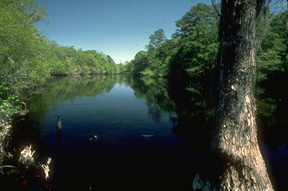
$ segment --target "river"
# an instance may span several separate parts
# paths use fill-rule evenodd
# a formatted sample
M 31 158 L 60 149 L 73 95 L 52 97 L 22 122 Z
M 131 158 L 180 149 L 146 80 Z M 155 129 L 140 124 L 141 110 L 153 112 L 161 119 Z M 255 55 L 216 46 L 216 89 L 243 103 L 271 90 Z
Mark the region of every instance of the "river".
M 177 96 L 171 96 L 167 83 L 164 79 L 148 79 L 134 80 L 126 76 L 106 76 L 66 77 L 53 80 L 41 93 L 28 96 L 26 101 L 30 112 L 30 122 L 25 132 L 19 132 L 19 144 L 31 145 L 36 152 L 37 159 L 44 164 L 48 157 L 52 157 L 50 176 L 47 182 L 50 190 L 167 190 L 190 190 L 194 175 L 202 164 L 206 157 L 211 127 L 210 119 L 214 117 L 207 103 L 202 101 L 202 95 L 191 99 L 183 94 L 182 99 L 177 100 Z M 282 142 L 273 146 L 265 140 L 260 144 L 273 183 L 277 190 L 286 190 L 288 186 L 286 179 L 288 175 L 287 142 Z M 62 129 L 61 135 L 56 130 L 58 113 L 61 117 Z M 191 105 L 186 104 L 188 99 L 195 103 Z M 97 141 L 92 137 L 97 136 Z

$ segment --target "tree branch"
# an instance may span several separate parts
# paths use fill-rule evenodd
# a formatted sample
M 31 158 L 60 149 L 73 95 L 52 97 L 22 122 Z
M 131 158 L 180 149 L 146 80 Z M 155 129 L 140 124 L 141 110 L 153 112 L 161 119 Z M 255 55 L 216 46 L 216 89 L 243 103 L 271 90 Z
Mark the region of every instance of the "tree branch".
M 222 15 L 220 11 L 218 10 L 216 5 L 215 0 L 211 0 L 212 5 L 217 13 L 218 16 L 220 17 Z

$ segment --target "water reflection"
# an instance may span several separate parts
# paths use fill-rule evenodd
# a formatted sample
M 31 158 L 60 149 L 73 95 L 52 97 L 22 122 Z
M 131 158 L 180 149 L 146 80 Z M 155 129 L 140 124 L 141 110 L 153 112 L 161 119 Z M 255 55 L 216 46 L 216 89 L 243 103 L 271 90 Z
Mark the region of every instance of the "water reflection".
M 182 142 L 191 149 L 196 150 L 203 149 L 207 150 L 210 136 L 210 131 L 212 127 L 212 121 L 214 114 L 213 103 L 209 100 L 210 96 L 205 89 L 201 88 L 195 84 L 193 87 L 193 91 L 191 91 L 192 87 L 188 90 L 179 86 L 174 89 L 168 88 L 168 81 L 164 79 L 145 78 L 141 78 L 130 84 L 138 98 L 145 98 L 149 113 L 156 122 L 161 121 L 161 114 L 165 112 L 176 112 L 176 116 L 170 116 L 170 119 L 173 125 L 172 132 L 176 134 Z
M 33 124 L 28 128 L 35 128 L 24 133 L 30 136 L 31 131 L 34 137 L 27 137 L 28 140 L 38 140 L 32 143 L 38 145 L 40 155 L 50 151 L 56 159 L 54 166 L 57 171 L 54 175 L 54 181 L 60 185 L 60 180 L 68 184 L 72 180 L 66 181 L 61 178 L 67 176 L 76 181 L 70 173 L 69 168 L 73 166 L 75 171 L 85 174 L 86 180 L 78 184 L 83 184 L 88 189 L 90 185 L 94 188 L 104 189 L 104 185 L 108 187 L 110 181 L 118 182 L 122 187 L 127 186 L 130 178 L 135 182 L 129 187 L 139 189 L 139 185 L 143 184 L 142 180 L 150 180 L 146 187 L 155 183 L 160 190 L 167 189 L 190 190 L 193 177 L 205 156 L 208 148 L 211 128 L 213 127 L 214 107 L 209 94 L 209 90 L 201 87 L 196 83 L 187 88 L 177 87 L 169 88 L 167 80 L 146 78 L 136 79 L 118 75 L 119 76 L 100 76 L 68 77 L 54 80 L 39 94 L 27 99 L 29 109 L 32 114 Z M 275 161 L 280 160 L 287 163 L 287 115 L 284 108 L 287 106 L 287 102 L 267 99 L 259 100 L 258 105 L 259 110 L 258 120 L 260 132 L 263 136 L 263 142 L 274 152 L 279 151 L 279 146 L 284 145 L 286 158 L 281 155 L 275 158 L 276 153 L 268 153 L 268 160 L 272 164 L 273 176 L 277 177 L 277 187 L 282 190 L 288 187 L 283 178 L 288 174 L 280 173 L 277 169 L 288 169 L 287 165 L 278 167 Z M 60 110 L 63 117 L 63 135 L 55 130 L 57 115 Z M 89 137 L 95 134 L 99 134 L 99 141 L 95 144 L 89 144 Z M 172 182 L 161 188 L 160 183 L 166 183 L 168 179 Z M 178 177 L 164 170 L 168 169 L 175 174 L 182 174 Z M 82 168 L 83 163 L 90 165 L 86 168 Z M 39 145 L 41 141 L 48 145 Z M 173 135 L 178 135 L 176 140 Z M 55 143 L 57 149 L 53 148 Z
M 257 123 L 259 130 L 260 140 L 263 156 L 267 164 L 267 167 L 271 177 L 274 182 L 274 186 L 276 190 L 288 190 L 288 186 L 286 178 L 284 178 L 288 176 L 288 152 L 287 148 L 288 138 L 288 130 L 287 125 L 288 113 L 285 111 L 288 106 L 288 102 L 287 97 L 282 94 L 269 94 L 269 90 L 266 95 L 260 95 L 257 101 L 258 109 Z
M 154 85 L 154 81 L 135 81 L 123 76 L 114 76 L 94 77 L 87 76 L 82 78 L 69 77 L 53 81 L 47 89 L 27 101 L 30 106 L 31 118 L 42 125 L 38 128 L 43 132 L 38 136 L 48 144 L 47 150 L 51 155 L 52 159 L 51 180 L 56 186 L 56 190 L 66 189 L 75 190 L 75 187 L 79 190 L 97 189 L 108 190 L 123 188 L 127 190 L 156 189 L 163 190 L 190 190 L 193 173 L 197 171 L 191 162 L 194 157 L 196 163 L 202 162 L 183 145 L 171 131 L 172 125 L 169 117 L 176 117 L 173 107 L 173 103 L 169 98 L 167 90 L 160 81 Z M 62 134 L 56 134 L 57 113 L 61 113 Z M 89 137 L 96 134 L 100 136 L 96 144 L 90 144 Z M 39 156 L 44 155 L 42 147 L 39 152 Z M 134 90 L 127 86 L 133 86 Z M 82 87 L 88 87 L 87 91 Z
M 62 131 L 58 131 L 57 129 L 57 136 L 58 146 L 61 147 Z
M 182 87 L 178 85 L 168 88 L 167 83 L 162 79 L 151 79 L 143 78 L 134 83 L 133 89 L 137 91 L 137 95 L 147 99 L 147 105 L 150 110 L 150 113 L 155 116 L 156 121 L 160 119 L 159 111 L 174 111 L 177 113 L 176 117 L 170 117 L 173 125 L 172 132 L 176 134 L 182 142 L 191 149 L 196 150 L 203 149 L 207 150 L 209 145 L 210 133 L 213 126 L 214 111 L 214 104 L 211 100 L 211 97 L 209 87 L 202 87 L 198 84 L 192 84 L 188 87 Z M 257 98 L 258 111 L 257 120 L 260 141 L 262 152 L 272 179 L 275 179 L 274 186 L 276 190 L 288 190 L 288 185 L 285 179 L 288 175 L 288 156 L 287 152 L 288 132 L 287 124 L 288 114 L 286 111 L 288 104 L 286 95 L 282 95 L 269 97 L 269 95 L 263 95 Z M 154 109 L 156 104 L 158 110 Z

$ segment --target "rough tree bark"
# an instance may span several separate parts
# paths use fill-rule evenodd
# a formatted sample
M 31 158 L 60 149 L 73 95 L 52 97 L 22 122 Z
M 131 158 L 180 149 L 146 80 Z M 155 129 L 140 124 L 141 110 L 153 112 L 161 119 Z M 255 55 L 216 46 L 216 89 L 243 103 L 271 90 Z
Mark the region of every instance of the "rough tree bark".
M 254 88 L 256 71 L 255 52 L 255 35 L 256 13 L 257 0 L 222 0 L 221 8 L 222 12 L 219 30 L 220 45 L 218 66 L 219 78 L 218 95 L 215 125 L 214 129 L 212 133 L 209 159 L 206 165 L 197 173 L 193 182 L 193 190 L 262 190 L 273 190 L 259 147 L 257 137 L 257 128 L 255 119 L 256 109 L 254 95 Z

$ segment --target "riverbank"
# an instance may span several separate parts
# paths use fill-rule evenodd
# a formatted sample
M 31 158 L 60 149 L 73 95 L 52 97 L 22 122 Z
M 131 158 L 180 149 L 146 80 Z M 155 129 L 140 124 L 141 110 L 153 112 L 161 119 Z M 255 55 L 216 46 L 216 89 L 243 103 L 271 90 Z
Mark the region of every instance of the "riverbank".
M 14 161 L 7 159 L 5 165 L 17 166 L 17 168 L 4 168 L 4 175 L 0 173 L 0 190 L 26 190 L 53 190 L 65 190 L 69 187 L 72 191 L 78 186 L 86 190 L 90 188 L 108 190 L 111 181 L 119 183 L 118 188 L 129 185 L 136 189 L 148 176 L 150 181 L 145 186 L 157 184 L 160 190 L 168 178 L 174 177 L 167 189 L 191 190 L 191 179 L 196 171 L 209 144 L 209 133 L 212 126 L 210 121 L 213 117 L 212 109 L 208 107 L 204 94 L 194 94 L 182 93 L 177 89 L 169 87 L 166 79 L 146 78 L 137 79 L 122 75 L 93 75 L 60 77 L 50 81 L 46 86 L 36 92 L 29 91 L 29 95 L 25 98 L 21 95 L 21 100 L 26 100 L 29 111 L 29 118 L 25 120 L 14 120 L 10 134 L 13 138 L 13 145 L 11 155 L 15 156 Z M 275 190 L 280 191 L 287 190 L 288 186 L 286 182 L 287 172 L 287 140 L 286 121 L 283 100 L 282 102 L 262 102 L 259 106 L 257 123 L 263 137 L 260 143 L 271 176 L 275 181 Z M 19 154 L 26 148 L 27 153 L 33 154 L 37 166 L 27 170 L 22 164 L 19 168 Z M 48 157 L 52 157 L 50 177 L 46 181 L 44 172 L 41 163 L 46 165 Z M 56 130 L 57 116 L 60 112 L 63 129 L 61 136 L 57 135 Z M 91 143 L 88 138 L 95 135 L 99 137 L 98 141 Z M 276 108 L 273 114 L 263 116 L 270 109 Z M 170 169 L 169 172 L 162 173 L 164 169 Z M 171 90 L 176 91 L 172 95 Z M 87 168 L 82 166 L 86 164 Z
M 11 132 L 11 127 L 12 127 L 9 123 L 4 121 L 5 120 L 1 120 L 0 123 L 0 171 L 3 175 L 4 173 L 4 168 L 13 167 L 4 163 L 4 159 L 10 155 L 5 152 L 5 146 L 7 146 L 7 138 L 9 135 L 10 130 Z
M 30 145 L 18 137 L 29 137 L 29 130 L 27 133 L 27 128 L 32 125 L 29 119 L 29 111 L 25 103 L 21 101 L 21 108 L 19 113 L 14 114 L 11 118 L 6 121 L 2 119 L 0 123 L 0 186 L 1 190 L 27 190 L 25 189 L 34 190 L 50 190 L 46 180 L 49 176 L 49 165 L 51 161 L 51 158 L 48 159 L 46 164 L 41 164 L 38 160 L 37 155 L 35 158 L 35 146 Z M 3 109 L 2 113 L 5 112 Z

